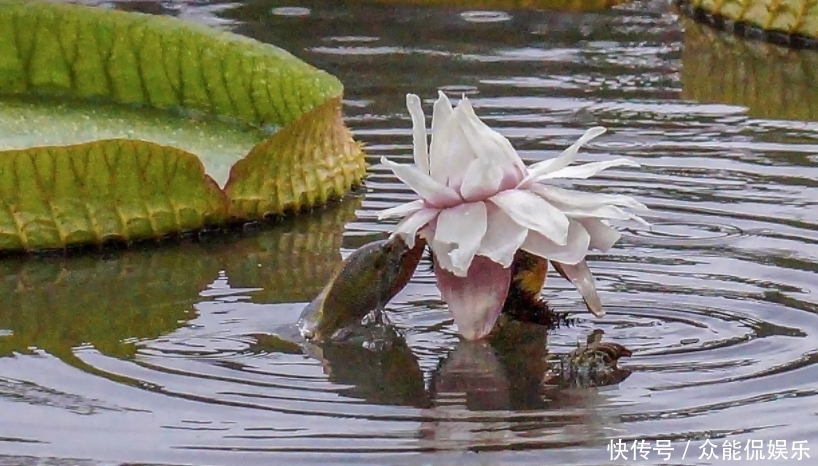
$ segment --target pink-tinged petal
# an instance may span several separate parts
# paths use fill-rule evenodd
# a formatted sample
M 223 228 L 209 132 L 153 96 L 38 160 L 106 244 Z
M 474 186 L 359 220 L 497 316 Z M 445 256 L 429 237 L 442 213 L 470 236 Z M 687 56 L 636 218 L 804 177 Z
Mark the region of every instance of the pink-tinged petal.
M 415 239 L 418 233 L 418 231 L 436 219 L 440 209 L 428 208 L 424 208 L 403 219 L 396 227 L 393 234 L 400 235 L 406 244 L 410 249 L 414 247 L 415 243 Z
M 605 315 L 600 298 L 598 295 L 595 285 L 594 278 L 585 260 L 574 265 L 560 264 L 562 263 L 552 261 L 552 264 L 559 273 L 576 287 L 583 299 L 589 312 L 597 317 L 601 317 Z
M 566 167 L 575 160 L 579 150 L 582 146 L 591 140 L 606 132 L 606 128 L 602 127 L 592 127 L 585 132 L 577 141 L 555 158 L 532 164 L 527 171 L 528 175 L 519 183 L 519 187 L 526 187 L 535 181 L 538 177 Z
M 424 207 L 425 203 L 423 200 L 417 200 L 406 203 L 387 209 L 383 210 L 378 213 L 378 219 L 383 220 L 388 218 L 403 217 L 416 212 L 420 210 Z
M 490 160 L 505 172 L 513 176 L 515 184 L 521 180 L 526 172 L 526 166 L 507 138 L 491 128 L 478 118 L 468 98 L 464 96 L 457 109 L 462 109 L 462 118 L 457 119 L 473 150 L 479 158 Z
M 472 161 L 465 173 L 463 181 L 460 189 L 461 196 L 468 202 L 485 200 L 499 191 L 504 175 L 502 168 L 491 160 L 484 158 L 479 158 Z
M 437 207 L 442 207 L 459 204 L 462 200 L 456 191 L 439 183 L 413 165 L 398 164 L 389 160 L 385 157 L 381 157 L 381 163 L 392 170 L 396 177 L 406 184 L 430 204 Z
M 444 184 L 455 189 L 459 189 L 465 169 L 477 158 L 460 126 L 458 119 L 462 118 L 463 111 L 458 107 L 446 120 L 436 125 L 433 131 L 430 158 L 430 176 L 439 183 Z
M 529 189 L 544 198 L 565 213 L 569 217 L 579 219 L 608 219 L 631 220 L 650 226 L 649 222 L 638 216 L 624 211 L 616 206 L 623 206 L 640 210 L 649 210 L 646 206 L 629 196 L 621 195 L 611 195 L 587 193 L 563 189 L 552 186 L 546 186 L 538 184 L 532 184 Z
M 422 107 L 421 100 L 416 94 L 407 94 L 406 99 L 406 105 L 412 119 L 413 127 L 413 152 L 415 165 L 424 173 L 429 173 L 429 158 L 425 116 Z
M 436 219 L 435 219 L 425 226 L 421 228 L 417 231 L 417 236 L 425 241 L 430 244 L 433 240 L 434 236 L 434 230 L 433 226 L 436 222 Z
M 498 193 L 489 200 L 502 209 L 518 224 L 539 233 L 559 245 L 565 245 L 567 241 L 569 222 L 567 218 L 562 212 L 540 197 L 528 190 L 509 190 Z
M 626 158 L 613 159 L 615 160 L 589 163 L 581 165 L 568 167 L 555 171 L 551 172 L 535 178 L 535 181 L 541 181 L 547 179 L 565 178 L 576 179 L 586 179 L 608 168 L 619 166 L 641 167 L 638 163 Z
M 533 231 L 529 231 L 527 236 L 521 247 L 521 249 L 538 256 L 567 264 L 575 264 L 583 260 L 587 253 L 590 242 L 590 236 L 582 224 L 577 221 L 571 221 L 568 233 L 568 240 L 566 245 L 558 245 L 549 239 L 538 233 Z
M 430 246 L 435 258 L 435 265 L 440 267 L 448 271 L 453 274 L 454 267 L 452 261 L 450 253 L 456 246 L 456 245 L 435 240 L 433 236 L 430 242 L 427 238 L 427 242 Z
M 586 230 L 590 236 L 590 240 L 589 247 L 596 249 L 602 252 L 607 252 L 620 239 L 621 235 L 617 230 L 608 225 L 605 221 L 592 218 L 578 220 Z
M 549 201 L 579 207 L 592 207 L 604 204 L 620 206 L 640 210 L 649 210 L 648 207 L 630 196 L 613 194 L 600 194 L 560 188 L 556 186 L 537 184 L 532 184 L 528 189 L 534 192 Z
M 577 208 L 573 208 L 569 206 L 562 206 L 554 204 L 570 217 L 579 219 L 588 218 L 606 219 L 629 220 L 633 220 L 646 225 L 650 225 L 647 221 L 636 215 L 626 212 L 618 207 L 609 205 L 603 205 L 593 208 L 583 209 Z
M 505 267 L 510 267 L 516 252 L 524 242 L 528 233 L 528 229 L 516 223 L 500 208 L 490 202 L 486 203 L 487 211 L 487 230 L 477 254 L 488 258 Z
M 546 200 L 570 218 L 582 219 L 589 218 L 606 219 L 633 220 L 646 225 L 650 225 L 647 221 L 636 215 L 629 213 L 614 205 L 597 202 L 573 202 L 570 196 L 562 197 L 553 195 L 551 188 L 538 184 L 534 184 L 528 189 Z
M 451 264 L 449 270 L 458 276 L 462 277 L 466 276 L 468 270 L 486 232 L 487 226 L 487 210 L 484 202 L 473 202 L 459 205 L 442 210 L 439 214 L 436 222 L 435 241 L 455 245 L 449 253 Z
M 458 333 L 467 340 L 477 340 L 488 336 L 501 312 L 510 285 L 511 269 L 502 266 L 485 257 L 478 256 L 474 259 L 466 277 L 458 277 L 435 263 L 435 273 L 437 280 L 437 285 L 443 299 L 448 305 L 458 329 Z
M 434 256 L 434 262 L 449 271 L 453 270 L 450 254 L 449 253 L 455 248 L 454 244 L 439 241 L 435 239 L 439 215 L 418 231 L 418 236 L 426 241 L 430 248 Z

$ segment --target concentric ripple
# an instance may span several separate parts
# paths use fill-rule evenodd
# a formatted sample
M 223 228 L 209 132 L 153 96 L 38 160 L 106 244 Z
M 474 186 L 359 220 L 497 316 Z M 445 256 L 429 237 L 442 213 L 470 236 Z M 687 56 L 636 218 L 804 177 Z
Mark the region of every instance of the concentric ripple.
M 689 100 L 717 76 L 691 75 L 695 29 L 684 31 L 662 2 L 639 3 L 598 13 L 412 7 L 376 2 L 183 2 L 185 14 L 276 44 L 339 76 L 346 84 L 346 116 L 357 138 L 366 144 L 372 166 L 365 193 L 295 221 L 194 244 L 94 257 L 0 262 L 0 465 L 36 462 L 262 465 L 275 464 L 625 464 L 610 459 L 609 441 L 672 440 L 672 464 L 718 464 L 699 459 L 705 438 L 721 447 L 725 441 L 805 441 L 818 448 L 818 180 L 818 125 L 795 120 L 765 119 L 763 112 L 725 98 Z M 306 302 L 317 294 L 345 253 L 387 232 L 392 224 L 377 222 L 377 212 L 415 197 L 377 162 L 382 155 L 403 163 L 411 160 L 411 122 L 404 107 L 405 92 L 419 93 L 429 110 L 439 88 L 455 99 L 468 94 L 480 116 L 506 136 L 529 163 L 557 155 L 593 124 L 610 128 L 581 152 L 582 162 L 629 156 L 643 168 L 612 170 L 573 186 L 588 191 L 633 195 L 650 206 L 651 227 L 616 223 L 624 238 L 611 252 L 589 257 L 608 316 L 592 319 L 571 285 L 553 273 L 542 293 L 554 309 L 573 313 L 572 324 L 546 335 L 537 327 L 511 328 L 504 341 L 461 343 L 436 289 L 429 262 L 423 261 L 409 286 L 389 306 L 391 320 L 403 335 L 375 352 L 364 345 L 304 346 L 292 327 Z M 620 363 L 626 373 L 618 384 L 592 389 L 567 388 L 544 382 L 553 355 L 567 353 L 598 332 L 634 352 Z M 638 464 L 667 464 L 653 453 Z M 131 2 L 106 2 L 133 10 Z

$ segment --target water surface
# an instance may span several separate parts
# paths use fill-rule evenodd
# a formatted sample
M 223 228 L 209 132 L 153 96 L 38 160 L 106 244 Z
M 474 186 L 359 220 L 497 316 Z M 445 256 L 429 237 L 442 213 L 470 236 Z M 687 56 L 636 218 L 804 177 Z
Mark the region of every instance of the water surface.
M 346 121 L 366 146 L 372 165 L 366 191 L 309 216 L 221 238 L 85 257 L 3 261 L 0 270 L 0 464 L 108 464 L 131 463 L 234 465 L 294 463 L 323 464 L 636 464 L 633 459 L 612 461 L 605 445 L 614 440 L 672 440 L 672 464 L 720 464 L 698 457 L 705 438 L 714 443 L 721 458 L 724 441 L 776 441 L 805 441 L 818 448 L 818 296 L 818 131 L 813 56 L 725 39 L 678 20 L 663 2 L 639 3 L 600 13 L 429 8 L 376 2 L 95 2 L 107 7 L 141 10 L 204 22 L 276 44 L 337 75 L 346 85 Z M 575 186 L 583 190 L 633 195 L 650 206 L 651 229 L 618 223 L 624 239 L 609 253 L 589 257 L 609 316 L 598 321 L 586 314 L 576 290 L 554 274 L 543 293 L 555 309 L 577 312 L 578 322 L 544 336 L 535 328 L 506 343 L 458 343 L 452 322 L 440 300 L 427 263 L 422 263 L 410 285 L 390 304 L 391 317 L 407 341 L 378 353 L 361 348 L 329 347 L 309 358 L 275 339 L 276 330 L 291 324 L 345 254 L 391 228 L 376 221 L 376 211 L 413 198 L 377 161 L 383 155 L 401 162 L 411 160 L 411 123 L 403 105 L 406 92 L 421 94 L 428 109 L 440 88 L 454 98 L 467 93 L 482 118 L 509 138 L 529 163 L 555 156 L 593 124 L 610 128 L 581 153 L 582 162 L 630 156 L 644 168 L 611 170 Z M 633 372 L 619 384 L 597 389 L 557 389 L 542 384 L 546 352 L 565 353 L 595 330 L 635 351 L 622 365 Z M 654 451 L 641 464 L 665 463 Z

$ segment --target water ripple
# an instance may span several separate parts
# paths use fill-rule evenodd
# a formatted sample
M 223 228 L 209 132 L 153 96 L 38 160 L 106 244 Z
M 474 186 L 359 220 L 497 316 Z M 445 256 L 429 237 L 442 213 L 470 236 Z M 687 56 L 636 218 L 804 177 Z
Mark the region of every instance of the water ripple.
M 416 462 L 420 463 L 603 464 L 608 440 L 668 439 L 697 451 L 704 439 L 818 440 L 815 433 L 818 368 L 818 276 L 818 126 L 813 122 L 768 118 L 731 99 L 689 99 L 691 86 L 707 86 L 718 77 L 691 75 L 692 27 L 685 33 L 663 3 L 634 4 L 599 14 L 391 6 L 317 1 L 283 5 L 273 2 L 240 2 L 206 7 L 238 32 L 283 46 L 345 81 L 345 116 L 356 137 L 366 144 L 371 166 L 365 194 L 298 223 L 281 225 L 214 244 L 187 245 L 180 251 L 136 251 L 99 262 L 4 265 L 2 287 L 13 309 L 0 309 L 0 410 L 18 421 L 1 425 L 2 464 L 26 456 L 174 464 L 269 464 L 269 457 L 307 464 Z M 404 108 L 405 92 L 419 93 L 429 109 L 438 89 L 471 98 L 478 114 L 512 141 L 528 164 L 557 155 L 591 125 L 606 125 L 610 130 L 581 151 L 583 163 L 626 155 L 644 168 L 615 170 L 572 184 L 579 190 L 634 195 L 650 207 L 651 228 L 616 223 L 624 238 L 610 253 L 589 256 L 609 316 L 591 319 L 573 287 L 556 275 L 549 276 L 544 296 L 555 309 L 574 312 L 573 323 L 546 336 L 531 328 L 512 343 L 460 343 L 425 259 L 409 286 L 389 305 L 391 318 L 405 338 L 379 352 L 352 345 L 305 349 L 287 339 L 304 302 L 316 294 L 343 253 L 388 231 L 392 223 L 377 221 L 377 211 L 414 199 L 414 195 L 378 163 L 381 156 L 405 163 L 411 160 L 411 122 Z M 565 389 L 543 384 L 548 354 L 568 352 L 595 330 L 634 351 L 622 365 L 630 373 L 618 384 L 597 389 Z

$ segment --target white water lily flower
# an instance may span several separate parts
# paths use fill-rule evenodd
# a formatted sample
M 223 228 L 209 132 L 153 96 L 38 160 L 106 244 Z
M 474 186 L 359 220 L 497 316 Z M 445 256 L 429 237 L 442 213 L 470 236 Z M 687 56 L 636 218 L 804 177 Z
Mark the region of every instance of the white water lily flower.
M 379 218 L 402 217 L 393 234 L 400 236 L 412 248 L 418 235 L 426 240 L 434 254 L 437 285 L 453 316 L 459 332 L 465 339 L 480 339 L 489 334 L 499 315 L 509 289 L 512 262 L 517 249 L 551 260 L 562 275 L 571 280 L 581 293 L 590 311 L 599 316 L 603 314 L 591 274 L 584 260 L 590 247 L 605 252 L 619 240 L 620 234 L 607 223 L 606 219 L 644 220 L 619 208 L 648 209 L 630 196 L 594 194 L 568 190 L 545 184 L 548 180 L 562 178 L 585 179 L 609 167 L 640 165 L 624 158 L 569 167 L 582 145 L 605 132 L 605 128 L 593 127 L 556 158 L 526 166 L 508 140 L 479 120 L 465 95 L 455 110 L 441 91 L 433 110 L 431 145 L 427 147 L 427 131 L 420 98 L 412 94 L 407 95 L 407 106 L 413 122 L 414 165 L 399 164 L 382 157 L 380 161 L 422 198 L 381 212 Z

